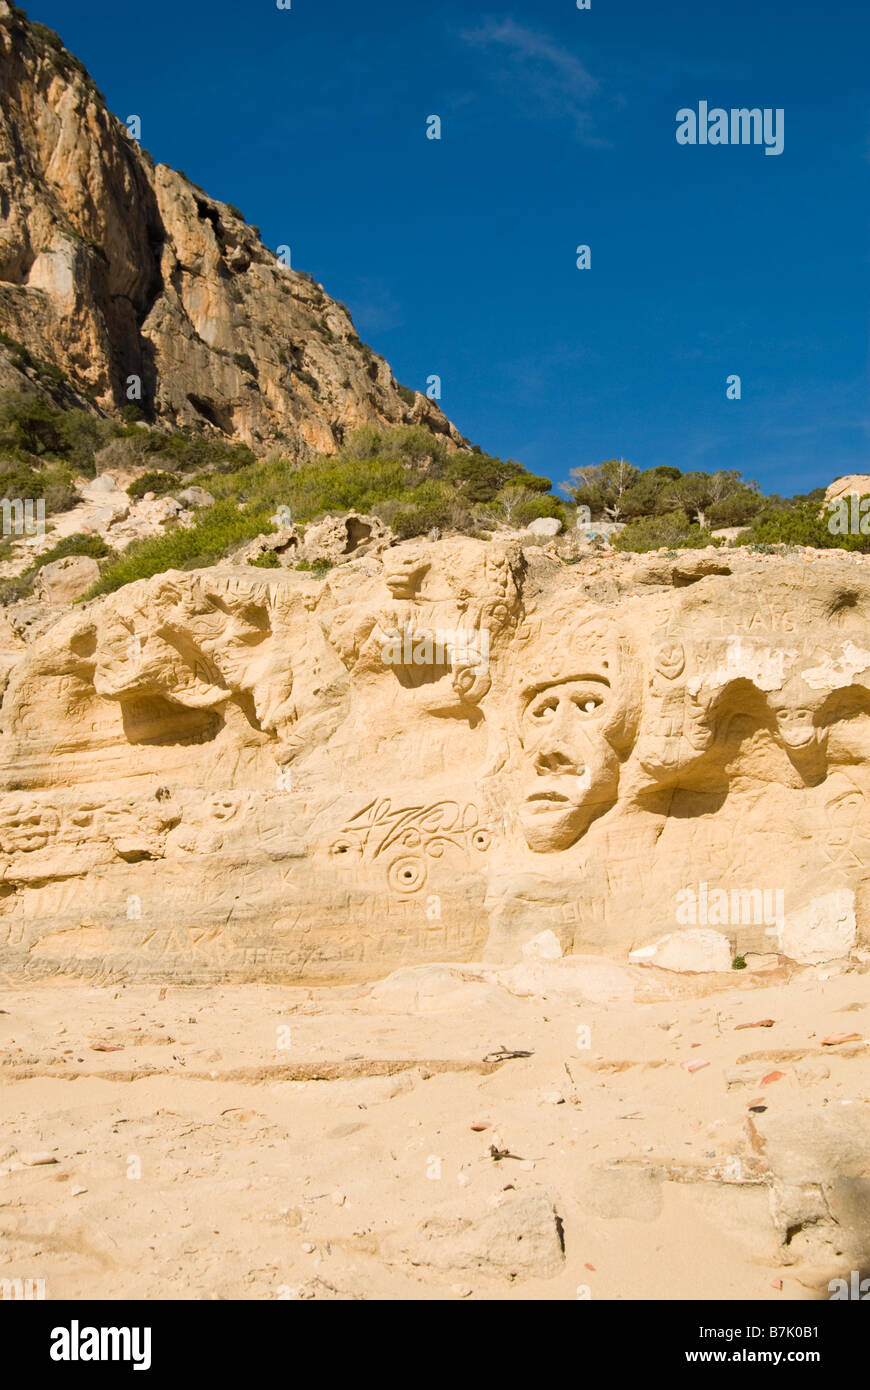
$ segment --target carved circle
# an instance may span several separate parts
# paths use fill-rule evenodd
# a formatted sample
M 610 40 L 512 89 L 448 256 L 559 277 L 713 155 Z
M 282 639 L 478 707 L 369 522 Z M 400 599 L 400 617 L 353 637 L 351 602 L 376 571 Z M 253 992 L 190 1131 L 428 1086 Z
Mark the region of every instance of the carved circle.
M 406 857 L 395 860 L 388 870 L 388 884 L 393 890 L 403 893 L 408 893 L 418 891 L 426 881 L 426 867 L 422 860 L 411 857 Z
M 360 859 L 361 853 L 359 844 L 348 837 L 341 837 L 332 843 L 329 852 L 331 857 L 338 862 L 347 865 Z

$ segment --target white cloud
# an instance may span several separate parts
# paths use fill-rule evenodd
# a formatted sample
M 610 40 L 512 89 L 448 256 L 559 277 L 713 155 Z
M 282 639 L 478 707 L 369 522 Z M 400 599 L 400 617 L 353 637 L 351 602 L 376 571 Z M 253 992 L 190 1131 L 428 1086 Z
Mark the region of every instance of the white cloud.
M 548 35 L 521 25 L 509 18 L 500 20 L 491 19 L 475 29 L 464 31 L 461 36 L 466 43 L 489 52 L 501 60 L 493 74 L 529 115 L 573 121 L 577 133 L 589 143 L 604 143 L 593 136 L 590 104 L 600 85 L 576 55 L 563 48 Z

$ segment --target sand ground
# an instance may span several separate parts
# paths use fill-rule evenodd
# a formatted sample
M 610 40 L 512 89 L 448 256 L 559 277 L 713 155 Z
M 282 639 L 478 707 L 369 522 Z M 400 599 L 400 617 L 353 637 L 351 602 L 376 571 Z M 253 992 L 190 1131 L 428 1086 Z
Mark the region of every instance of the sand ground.
M 497 975 L 474 966 L 427 966 L 399 971 L 379 984 L 328 990 L 266 985 L 206 988 L 57 982 L 5 986 L 0 999 L 3 1058 L 0 1142 L 0 1278 L 43 1279 L 50 1299 L 683 1299 L 808 1299 L 827 1297 L 827 1280 L 848 1270 L 848 1243 L 776 1229 L 770 1173 L 752 1152 L 752 1116 L 807 1107 L 866 1106 L 870 1097 L 866 964 L 798 968 L 771 961 L 729 976 L 685 976 L 585 959 L 520 966 Z M 823 1037 L 853 1034 L 850 1042 L 822 1044 Z

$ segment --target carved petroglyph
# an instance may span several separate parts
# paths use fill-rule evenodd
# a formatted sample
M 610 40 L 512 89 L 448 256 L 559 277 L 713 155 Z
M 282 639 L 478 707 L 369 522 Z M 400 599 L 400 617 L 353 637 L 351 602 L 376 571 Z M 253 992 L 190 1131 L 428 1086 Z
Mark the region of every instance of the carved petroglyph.
M 330 848 L 333 860 L 349 870 L 359 863 L 368 864 L 380 859 L 385 865 L 386 881 L 392 891 L 401 894 L 417 893 L 426 885 L 431 861 L 440 861 L 454 849 L 468 862 L 473 852 L 484 855 L 492 841 L 492 830 L 479 824 L 479 812 L 473 804 L 443 801 L 426 806 L 398 807 L 394 809 L 389 797 L 373 801 L 349 821 Z
M 859 941 L 870 896 L 870 662 L 866 635 L 870 582 L 865 560 L 832 552 L 815 560 L 720 552 L 680 560 L 595 557 L 571 568 L 545 550 L 455 537 L 404 543 L 335 567 L 322 582 L 289 569 L 251 574 L 241 565 L 159 575 L 55 619 L 50 628 L 12 656 L 0 717 L 0 965 L 5 970 L 202 978 L 353 979 L 416 960 L 512 958 L 529 938 L 551 927 L 564 947 L 621 954 L 675 931 L 675 894 L 697 882 L 784 892 L 786 917 L 830 893 L 854 893 Z M 733 949 L 770 949 L 762 927 L 737 923 Z M 385 661 L 385 641 L 408 631 L 422 642 L 393 649 Z

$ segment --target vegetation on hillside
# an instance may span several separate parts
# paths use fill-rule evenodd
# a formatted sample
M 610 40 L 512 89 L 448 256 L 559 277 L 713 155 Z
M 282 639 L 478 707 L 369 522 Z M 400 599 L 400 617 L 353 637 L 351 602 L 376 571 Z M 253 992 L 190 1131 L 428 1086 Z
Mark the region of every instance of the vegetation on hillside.
M 279 509 L 302 527 L 326 515 L 355 510 L 379 516 L 400 539 L 450 530 L 485 536 L 501 525 L 525 527 L 538 517 L 557 517 L 569 528 L 580 506 L 592 519 L 623 523 L 613 542 L 619 551 L 692 548 L 726 543 L 712 534 L 717 528 L 744 528 L 732 543 L 757 546 L 800 545 L 870 551 L 870 535 L 830 529 L 822 489 L 795 498 L 767 497 L 737 470 L 684 473 L 672 466 L 640 470 L 621 458 L 572 472 L 567 501 L 552 492 L 549 479 L 532 474 L 514 459 L 502 460 L 479 449 L 456 450 L 421 426 L 364 427 L 349 437 L 338 454 L 299 461 L 275 451 L 258 460 L 248 447 L 213 438 L 148 428 L 130 406 L 120 422 L 75 409 L 62 409 L 33 394 L 8 392 L 0 397 L 0 499 L 44 499 L 47 515 L 70 508 L 77 500 L 76 479 L 93 477 L 97 468 L 136 474 L 127 491 L 132 499 L 171 494 L 192 483 L 205 487 L 216 501 L 199 511 L 190 527 L 171 524 L 164 534 L 132 543 L 120 556 L 92 537 L 71 537 L 0 589 L 2 603 L 28 594 L 41 565 L 63 554 L 93 554 L 103 568 L 94 595 L 171 568 L 199 568 L 220 560 L 257 535 L 275 530 Z M 0 540 L 0 558 L 7 558 L 12 542 Z
M 800 545 L 870 552 L 870 514 L 866 521 L 867 535 L 829 527 L 833 514 L 824 507 L 824 488 L 786 499 L 776 495 L 765 497 L 755 480 L 745 480 L 740 470 L 683 473 L 671 465 L 641 471 L 623 459 L 611 459 L 597 466 L 573 470 L 566 489 L 578 506 L 588 506 L 592 520 L 620 521 L 625 527 L 614 536 L 613 543 L 617 551 L 641 553 L 663 548 L 696 548 L 727 543 L 711 534 L 716 529 L 743 528 L 730 544 L 744 546 Z
M 239 468 L 215 463 L 185 481 L 206 487 L 215 499 L 214 506 L 200 510 L 192 527 L 173 529 L 163 536 L 135 543 L 105 569 L 94 593 L 110 592 L 124 584 L 172 568 L 195 568 L 215 562 L 257 535 L 277 529 L 271 518 L 286 507 L 294 524 L 305 525 L 326 515 L 354 510 L 379 516 L 401 539 L 452 528 L 473 533 L 502 522 L 523 526 L 538 516 L 554 515 L 567 521 L 567 504 L 550 494 L 550 480 L 529 473 L 515 460 L 504 461 L 479 451 L 454 451 L 423 427 L 412 426 L 383 429 L 368 425 L 350 436 L 339 454 L 299 462 L 276 452 Z M 160 479 L 158 491 L 168 490 Z
M 99 536 L 75 534 L 64 538 L 48 550 L 39 555 L 21 574 L 0 580 L 0 604 L 6 605 L 30 597 L 39 572 L 44 566 L 56 560 L 73 555 L 85 555 L 101 561 L 114 557 L 114 552 Z M 9 541 L 3 541 L 4 547 L 8 545 Z
M 678 511 L 690 522 L 710 529 L 746 525 L 757 515 L 765 500 L 756 481 L 745 481 L 738 470 L 722 470 L 711 474 L 695 471 L 683 473 L 676 467 L 662 466 L 642 471 L 622 459 L 612 459 L 596 466 L 572 470 L 569 490 L 577 503 L 589 506 L 594 519 L 628 522 L 637 519 L 671 516 Z
M 94 415 L 84 410 L 63 410 L 28 392 L 6 392 L 0 396 L 0 498 L 44 499 L 46 514 L 66 510 L 77 500 L 74 476 L 95 477 L 95 456 L 100 453 L 102 467 L 134 469 L 147 467 L 171 476 L 173 486 L 178 485 L 180 476 L 206 469 L 236 469 L 252 462 L 255 456 L 247 446 L 151 429 L 133 420 L 121 422 Z

